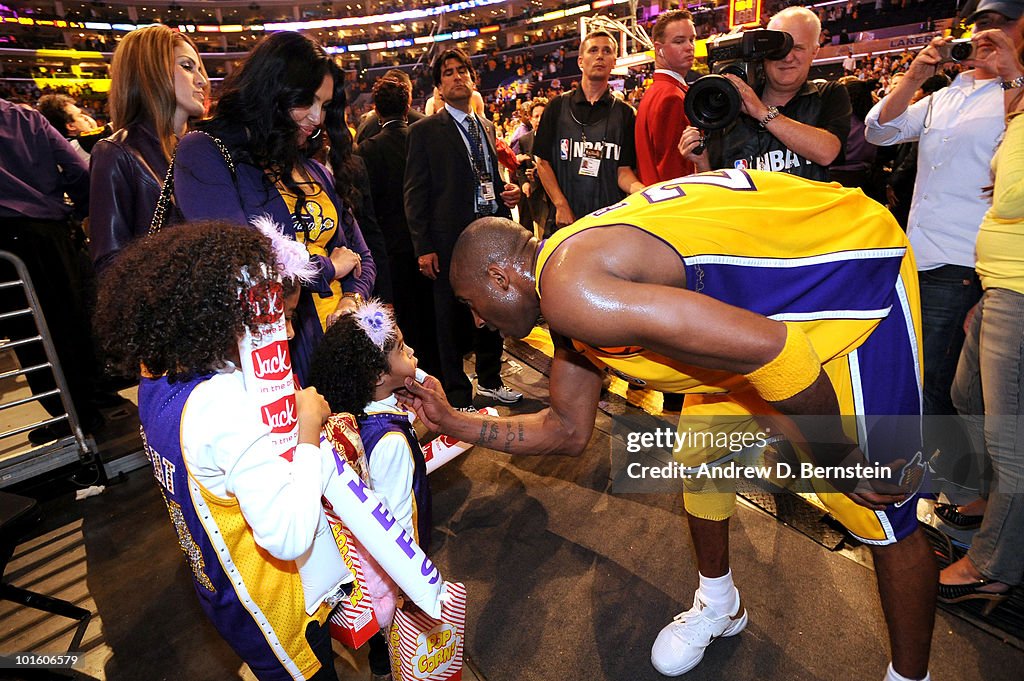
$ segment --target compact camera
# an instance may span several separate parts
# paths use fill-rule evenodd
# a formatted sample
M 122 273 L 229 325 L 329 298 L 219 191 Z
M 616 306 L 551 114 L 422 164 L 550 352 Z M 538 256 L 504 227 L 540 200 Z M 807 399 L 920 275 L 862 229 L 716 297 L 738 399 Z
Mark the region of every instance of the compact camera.
M 777 60 L 785 58 L 793 47 L 793 40 L 790 34 L 782 31 L 762 29 L 757 29 L 717 38 L 709 47 L 707 60 L 710 74 L 697 79 L 688 90 L 685 101 L 686 114 L 693 126 L 706 130 L 715 130 L 724 128 L 737 118 L 741 109 L 741 101 L 737 90 L 723 74 L 732 74 L 742 79 L 754 89 L 763 78 L 763 63 L 764 59 Z
M 959 63 L 970 59 L 974 56 L 975 48 L 973 42 L 969 39 L 957 39 L 950 42 L 942 44 L 937 47 L 943 62 L 947 62 L 951 61 Z

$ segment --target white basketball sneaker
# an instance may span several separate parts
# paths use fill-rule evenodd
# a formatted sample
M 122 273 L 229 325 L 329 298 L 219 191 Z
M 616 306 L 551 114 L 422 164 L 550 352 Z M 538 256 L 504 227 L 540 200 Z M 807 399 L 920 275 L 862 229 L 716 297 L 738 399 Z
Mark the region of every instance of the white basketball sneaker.
M 691 670 L 702 660 L 706 647 L 717 638 L 733 636 L 741 632 L 747 624 L 749 618 L 738 597 L 736 611 L 731 614 L 721 614 L 712 606 L 704 604 L 695 592 L 693 608 L 674 617 L 672 622 L 661 630 L 652 648 L 651 659 L 653 666 L 662 674 L 668 676 L 679 676 Z

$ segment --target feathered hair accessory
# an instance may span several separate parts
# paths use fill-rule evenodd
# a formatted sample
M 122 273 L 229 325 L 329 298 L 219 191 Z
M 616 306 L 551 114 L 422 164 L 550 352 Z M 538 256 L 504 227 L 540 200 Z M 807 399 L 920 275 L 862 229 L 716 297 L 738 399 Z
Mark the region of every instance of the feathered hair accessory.
M 282 227 L 267 214 L 250 218 L 250 224 L 270 239 L 278 264 L 278 272 L 282 277 L 298 279 L 303 282 L 313 281 L 318 272 L 318 265 L 310 258 L 305 246 L 297 241 L 284 235 Z
M 391 307 L 378 299 L 374 298 L 364 302 L 351 313 L 360 329 L 365 333 L 376 347 L 383 352 L 385 345 L 397 337 L 395 320 Z

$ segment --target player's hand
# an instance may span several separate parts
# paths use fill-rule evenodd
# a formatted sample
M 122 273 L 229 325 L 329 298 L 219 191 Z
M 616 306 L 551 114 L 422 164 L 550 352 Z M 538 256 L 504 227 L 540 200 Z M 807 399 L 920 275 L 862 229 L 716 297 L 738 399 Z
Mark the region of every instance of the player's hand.
M 922 478 L 913 476 L 915 472 L 923 473 L 922 455 L 918 452 L 909 466 L 906 459 L 900 459 L 883 465 L 870 462 L 860 448 L 842 434 L 824 430 L 813 435 L 809 441 L 805 439 L 800 448 L 810 452 L 813 465 L 822 469 L 813 471 L 814 486 L 816 490 L 823 486 L 844 494 L 857 504 L 873 510 L 884 510 L 888 505 L 903 502 L 918 489 Z M 822 425 L 818 417 L 801 420 L 798 426 L 805 437 L 815 425 Z
M 418 267 L 421 274 L 432 280 L 436 280 L 440 271 L 437 253 L 429 253 L 418 257 Z
M 405 378 L 405 390 L 395 393 L 402 404 L 414 411 L 427 428 L 434 432 L 442 432 L 441 424 L 448 418 L 452 417 L 456 413 L 448 401 L 440 381 L 434 377 L 428 375 L 421 384 L 412 378 Z
M 906 459 L 899 459 L 888 464 L 874 466 L 873 470 L 877 473 L 872 477 L 863 477 L 859 479 L 846 481 L 844 486 L 852 485 L 852 490 L 844 490 L 845 494 L 857 504 L 873 510 L 883 510 L 889 505 L 903 502 L 916 491 L 916 484 L 912 490 L 908 483 L 902 480 L 904 467 L 908 464 Z M 866 467 L 871 466 L 859 448 L 855 448 L 851 454 L 841 465 L 849 469 L 859 464 Z
M 555 223 L 557 228 L 565 227 L 575 222 L 575 218 L 573 212 L 567 203 L 556 207 Z
M 887 506 L 905 501 L 911 493 L 896 484 L 886 482 L 882 479 L 859 480 L 857 486 L 854 491 L 845 493 L 849 498 L 857 504 L 872 510 L 884 510 Z M 885 468 L 891 471 L 891 476 L 898 476 L 900 471 L 905 464 L 905 460 L 900 460 Z

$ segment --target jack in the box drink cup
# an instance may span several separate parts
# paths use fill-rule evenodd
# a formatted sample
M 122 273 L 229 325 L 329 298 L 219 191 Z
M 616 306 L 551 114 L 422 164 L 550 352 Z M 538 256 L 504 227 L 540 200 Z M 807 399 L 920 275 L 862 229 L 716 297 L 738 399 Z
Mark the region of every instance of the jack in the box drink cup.
M 250 273 L 243 272 L 242 304 L 249 305 L 259 326 L 256 335 L 246 330 L 239 343 L 239 355 L 246 393 L 260 412 L 263 422 L 270 427 L 271 442 L 278 453 L 290 461 L 298 443 L 298 427 L 294 381 L 284 316 L 284 290 L 280 281 L 265 271 L 254 280 Z M 333 604 L 342 597 L 342 584 L 351 581 L 352 577 L 341 555 L 323 510 L 311 547 L 296 560 L 303 586 L 307 614 L 312 615 L 326 599 Z
M 239 352 L 246 391 L 255 401 L 260 411 L 263 422 L 271 428 L 271 440 L 280 454 L 290 459 L 298 440 L 295 389 L 284 316 L 284 288 L 279 280 L 267 277 L 250 284 L 242 292 L 242 302 L 252 308 L 259 327 L 258 334 L 252 334 L 247 328 L 239 344 Z

